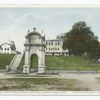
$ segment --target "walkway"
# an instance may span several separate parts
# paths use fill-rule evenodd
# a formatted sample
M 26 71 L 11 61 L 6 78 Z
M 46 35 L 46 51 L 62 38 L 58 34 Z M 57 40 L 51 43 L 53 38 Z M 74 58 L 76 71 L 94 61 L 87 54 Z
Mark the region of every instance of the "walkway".
M 51 75 L 47 76 L 47 75 L 44 77 L 41 78 L 61 78 L 72 79 L 76 79 L 80 81 L 78 82 L 82 83 L 78 85 L 82 86 L 80 87 L 87 88 L 91 91 L 100 91 L 100 81 L 99 81 L 95 78 L 100 78 L 100 73 L 61 73 L 58 75 L 53 75 L 49 76 Z M 0 79 L 11 78 L 31 78 L 35 77 L 40 78 L 42 75 L 39 77 L 40 76 L 35 76 L 31 74 L 30 75 L 20 74 L 12 74 L 0 73 Z

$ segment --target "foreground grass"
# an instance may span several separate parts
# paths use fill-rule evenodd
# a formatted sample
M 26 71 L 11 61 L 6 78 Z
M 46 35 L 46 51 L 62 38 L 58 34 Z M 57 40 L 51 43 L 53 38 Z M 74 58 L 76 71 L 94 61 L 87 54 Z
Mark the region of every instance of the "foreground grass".
M 6 65 L 9 65 L 10 64 L 12 59 L 13 59 L 14 55 L 12 54 L 0 54 L 0 69 L 6 69 Z
M 46 56 L 46 65 L 48 70 L 100 70 L 100 64 L 98 63 L 94 62 L 91 60 L 87 58 L 76 56 Z
M 77 80 L 73 79 L 69 79 L 53 78 L 12 78 L 10 79 L 1 79 L 0 82 L 0 91 L 77 91 L 86 90 L 86 89 L 79 87 L 79 82 Z

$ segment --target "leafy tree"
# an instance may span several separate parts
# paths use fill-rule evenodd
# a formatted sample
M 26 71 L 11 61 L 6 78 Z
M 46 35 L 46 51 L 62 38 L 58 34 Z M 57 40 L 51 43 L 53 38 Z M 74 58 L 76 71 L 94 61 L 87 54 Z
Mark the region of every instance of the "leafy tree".
M 100 58 L 100 43 L 96 40 L 91 40 L 88 46 L 87 53 L 90 58 L 92 58 L 96 59 Z
M 64 37 L 64 33 L 59 34 L 56 38 L 57 39 L 62 39 L 62 41 Z
M 72 26 L 72 29 L 68 32 L 64 34 L 64 42 L 63 47 L 64 49 L 68 48 L 70 53 L 71 54 L 78 55 L 82 55 L 86 53 L 87 55 L 93 58 L 94 57 L 98 55 L 93 51 L 96 51 L 99 47 L 99 43 L 97 38 L 91 30 L 90 27 L 88 27 L 86 23 L 82 21 L 80 21 L 76 23 Z

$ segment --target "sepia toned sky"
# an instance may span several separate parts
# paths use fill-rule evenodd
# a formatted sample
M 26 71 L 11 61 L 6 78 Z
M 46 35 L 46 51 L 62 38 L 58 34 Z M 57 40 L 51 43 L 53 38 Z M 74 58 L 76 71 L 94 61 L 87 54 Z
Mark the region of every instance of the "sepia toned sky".
M 94 33 L 96 35 L 99 37 L 99 41 L 100 39 L 100 6 L 99 8 L 87 7 L 89 8 L 84 7 L 84 8 L 66 7 L 49 7 L 51 8 L 43 7 L 24 7 L 20 8 L 16 7 L 12 8 L 7 8 L 1 7 L 0 10 L 0 44 L 4 42 L 7 42 L 11 40 L 15 41 L 17 49 L 22 51 L 24 48 L 23 43 L 24 45 L 25 39 L 25 35 L 27 35 L 28 28 L 31 31 L 33 31 L 33 27 L 36 27 L 38 32 L 40 32 L 41 33 L 43 29 L 44 34 L 43 32 L 42 35 L 46 34 L 46 39 L 52 39 L 56 38 L 57 35 L 61 33 L 67 32 L 72 29 L 71 28 L 73 24 L 79 21 L 84 21 L 88 24 L 87 25 L 91 27 L 91 29 Z

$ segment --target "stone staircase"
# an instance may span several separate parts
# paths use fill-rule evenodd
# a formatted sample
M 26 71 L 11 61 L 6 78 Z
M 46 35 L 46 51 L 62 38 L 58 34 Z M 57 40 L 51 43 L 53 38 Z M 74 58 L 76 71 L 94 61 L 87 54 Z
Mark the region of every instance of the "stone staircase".
M 16 54 L 11 62 L 9 66 L 10 71 L 15 72 L 17 72 L 17 68 L 18 68 L 23 56 L 23 54 Z

